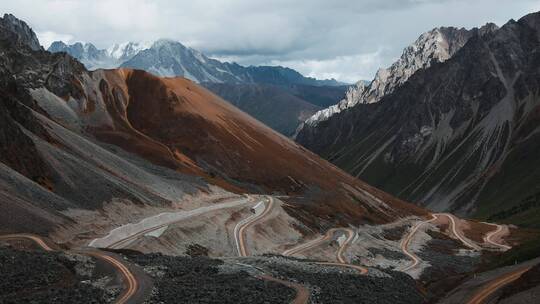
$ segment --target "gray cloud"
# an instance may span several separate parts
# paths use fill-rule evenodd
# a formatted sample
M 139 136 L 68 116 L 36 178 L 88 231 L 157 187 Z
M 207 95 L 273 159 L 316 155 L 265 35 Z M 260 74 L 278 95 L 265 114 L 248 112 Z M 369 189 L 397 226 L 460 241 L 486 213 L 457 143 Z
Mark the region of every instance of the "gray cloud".
M 336 1 L 318 0 L 294 1 L 286 0 L 264 1 L 240 0 L 201 0 L 197 1 L 147 0 L 88 1 L 58 0 L 40 1 L 18 0 L 3 0 L 0 4 L 1 11 L 11 12 L 28 22 L 37 32 L 44 45 L 55 39 L 92 42 L 99 47 L 107 47 L 114 42 L 135 41 L 151 41 L 162 37 L 175 39 L 215 57 L 235 60 L 242 64 L 281 64 L 295 68 L 308 75 L 318 77 L 333 77 L 350 82 L 360 79 L 369 79 L 379 67 L 388 65 L 400 55 L 402 49 L 417 38 L 421 33 L 437 26 L 455 26 L 471 28 L 491 21 L 501 25 L 511 18 L 516 19 L 527 13 L 540 9 L 539 1 L 527 0 L 379 0 Z

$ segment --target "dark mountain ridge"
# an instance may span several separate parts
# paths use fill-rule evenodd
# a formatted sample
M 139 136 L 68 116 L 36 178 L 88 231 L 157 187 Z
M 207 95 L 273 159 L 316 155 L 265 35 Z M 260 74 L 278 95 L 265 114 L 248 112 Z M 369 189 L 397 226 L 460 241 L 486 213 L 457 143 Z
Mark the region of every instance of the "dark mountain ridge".
M 443 63 L 437 63 L 425 70 L 420 70 L 391 94 L 374 104 L 359 105 L 320 123 L 320 127 L 305 130 L 298 135 L 297 141 L 323 156 L 347 171 L 393 194 L 436 210 L 456 211 L 462 214 L 486 217 L 509 208 L 538 191 L 540 176 L 540 165 L 537 156 L 540 151 L 539 121 L 540 59 L 540 13 L 533 13 L 516 21 L 512 20 L 496 31 L 475 35 L 451 58 Z M 516 215 L 505 220 L 537 225 L 534 215 L 528 219 Z M 535 215 L 539 212 L 527 210 Z

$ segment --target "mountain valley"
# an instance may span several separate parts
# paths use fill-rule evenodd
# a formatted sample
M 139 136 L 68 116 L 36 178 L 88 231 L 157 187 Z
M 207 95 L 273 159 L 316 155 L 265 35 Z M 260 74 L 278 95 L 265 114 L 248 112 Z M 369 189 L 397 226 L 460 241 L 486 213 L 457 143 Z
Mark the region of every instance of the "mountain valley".
M 511 21 L 499 29 L 491 26 L 489 31 L 478 31 L 449 60 L 414 73 L 408 80 L 375 103 L 360 103 L 319 123 L 319 127 L 304 127 L 296 137 L 298 142 L 323 156 L 350 173 L 405 200 L 416 202 L 433 210 L 449 210 L 462 215 L 489 218 L 536 227 L 539 219 L 533 216 L 526 220 L 519 220 L 520 213 L 508 211 L 528 200 L 530 207 L 520 211 L 535 214 L 534 198 L 538 191 L 538 174 L 536 170 L 536 116 L 537 102 L 536 93 L 537 55 L 535 46 L 538 41 L 537 14 L 531 14 L 517 21 Z
M 491 23 L 473 30 L 444 27 L 425 33 L 388 69 L 380 69 L 372 82 L 348 86 L 335 80 L 317 80 L 286 67 L 246 66 L 215 60 L 178 42 L 163 39 L 150 43 L 123 43 L 101 50 L 91 44 L 55 42 L 45 51 L 29 24 L 8 13 L 0 21 L 0 260 L 0 303 L 518 303 L 539 295 L 539 270 L 538 179 L 537 149 L 540 12 L 498 27 Z

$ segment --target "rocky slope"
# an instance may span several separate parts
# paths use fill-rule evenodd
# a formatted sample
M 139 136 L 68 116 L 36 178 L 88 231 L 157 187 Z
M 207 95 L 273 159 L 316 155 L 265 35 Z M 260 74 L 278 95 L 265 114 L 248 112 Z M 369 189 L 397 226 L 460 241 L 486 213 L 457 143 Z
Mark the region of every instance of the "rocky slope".
M 305 124 L 309 127 L 315 126 L 320 122 L 328 119 L 335 114 L 359 104 L 376 103 L 384 96 L 391 93 L 419 69 L 424 69 L 436 62 L 444 62 L 455 54 L 467 41 L 472 36 L 476 34 L 481 34 L 495 30 L 497 26 L 493 24 L 488 24 L 479 29 L 475 28 L 471 30 L 467 30 L 463 28 L 447 27 L 436 28 L 428 32 L 424 33 L 411 45 L 405 48 L 400 58 L 388 68 L 380 69 L 376 74 L 374 79 L 369 83 L 361 80 L 348 90 L 344 99 L 338 103 L 318 112 L 306 120 Z
M 404 214 L 420 214 L 424 212 L 383 193 L 355 179 L 270 129 L 195 83 L 184 78 L 160 78 L 144 71 L 127 69 L 87 71 L 83 65 L 67 54 L 32 50 L 24 39 L 24 33 L 2 27 L 0 33 L 0 48 L 3 54 L 0 60 L 1 115 L 0 142 L 1 155 L 0 186 L 0 231 L 21 231 L 45 234 L 57 229 L 80 225 L 74 217 L 100 209 L 99 216 L 110 214 L 106 221 L 93 221 L 94 229 L 101 225 L 114 225 L 117 219 L 135 221 L 149 211 L 156 212 L 178 207 L 191 198 L 208 195 L 257 192 L 287 195 L 286 201 L 292 205 L 286 211 L 304 224 L 317 230 L 330 225 L 369 222 L 386 222 Z
M 400 197 L 437 210 L 448 210 L 485 217 L 508 210 L 538 192 L 540 173 L 537 155 L 540 147 L 538 132 L 540 58 L 538 51 L 540 43 L 540 13 L 525 16 L 517 22 L 512 20 L 498 30 L 473 34 L 466 44 L 448 60 L 415 73 L 402 85 L 376 103 L 360 104 L 323 122 L 316 128 L 303 129 L 297 138 L 298 142 L 318 153 L 352 174 Z M 535 217 L 539 213 L 533 203 L 531 208 L 520 212 Z

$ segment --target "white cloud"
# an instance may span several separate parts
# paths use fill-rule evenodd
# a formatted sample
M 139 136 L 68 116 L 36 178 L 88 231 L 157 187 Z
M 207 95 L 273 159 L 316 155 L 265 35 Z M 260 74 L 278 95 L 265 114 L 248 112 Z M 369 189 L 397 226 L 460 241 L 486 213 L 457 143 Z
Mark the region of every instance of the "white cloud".
M 41 45 L 46 49 L 50 46 L 52 42 L 57 41 L 62 41 L 66 43 L 70 43 L 73 42 L 74 38 L 72 35 L 66 34 L 61 34 L 51 31 L 46 31 L 42 32 L 36 32 L 36 36 L 37 35 Z
M 273 60 L 269 65 L 276 65 L 287 66 L 297 70 L 303 74 L 312 77 L 320 79 L 328 79 L 333 78 L 343 82 L 354 83 L 360 80 L 370 80 L 374 77 L 373 72 L 383 65 L 383 61 L 381 57 L 382 51 L 377 51 L 372 53 L 352 55 L 350 56 L 338 56 L 334 58 L 325 60 L 300 60 L 285 61 Z
M 474 27 L 491 21 L 500 25 L 512 18 L 516 19 L 538 8 L 538 0 L 359 0 L 355 1 L 345 0 L 268 0 L 264 1 L 242 0 L 118 0 L 114 1 L 100 0 L 88 1 L 84 0 L 1 0 L 0 11 L 9 12 L 26 21 L 39 33 L 43 44 L 48 44 L 54 35 L 45 33 L 61 33 L 78 41 L 93 42 L 97 47 L 105 48 L 116 42 L 135 41 L 150 41 L 160 38 L 173 38 L 213 56 L 236 58 L 242 63 L 259 64 L 278 62 L 293 65 L 312 75 L 339 75 L 342 80 L 357 77 L 364 78 L 373 74 L 379 67 L 371 61 L 387 67 L 399 54 L 404 47 L 414 41 L 421 33 L 438 26 Z M 368 55 L 376 53 L 381 49 L 388 49 L 373 59 Z

